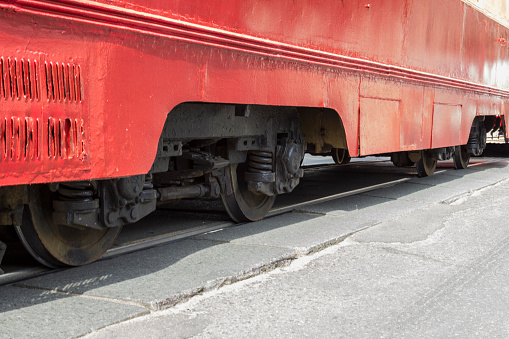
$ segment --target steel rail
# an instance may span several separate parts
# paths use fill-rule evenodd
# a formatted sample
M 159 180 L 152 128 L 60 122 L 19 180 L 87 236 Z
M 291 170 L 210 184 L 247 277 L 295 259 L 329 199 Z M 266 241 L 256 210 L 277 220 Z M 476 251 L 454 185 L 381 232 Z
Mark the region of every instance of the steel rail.
M 217 231 L 232 226 L 245 224 L 246 223 L 222 222 L 188 229 L 174 233 L 158 236 L 151 238 L 132 242 L 121 246 L 110 248 L 98 261 L 103 260 L 122 255 L 162 245 L 201 234 Z M 0 274 L 0 286 L 14 283 L 61 270 L 63 269 L 52 269 L 40 266 L 34 266 L 21 269 L 16 271 Z M 308 169 L 325 168 L 338 165 L 335 164 L 315 164 L 302 167 Z M 288 211 L 290 206 L 271 211 L 268 216 L 269 218 L 276 215 L 280 215 Z M 372 161 L 358 161 L 348 164 L 361 164 L 387 161 L 385 160 L 376 160 Z M 297 207 L 302 207 L 306 203 L 299 203 Z
M 115 257 L 168 244 L 177 241 L 199 235 L 217 231 L 234 226 L 241 226 L 248 223 L 218 222 L 217 223 L 188 229 L 181 231 L 132 242 L 127 244 L 109 249 L 98 261 L 106 260 Z M 303 207 L 334 200 L 375 190 L 386 188 L 409 181 L 414 176 L 373 185 L 365 187 L 302 202 L 274 209 L 270 211 L 266 218 L 272 218 L 283 214 L 288 213 Z M 31 267 L 18 271 L 0 275 L 0 286 L 14 283 L 36 277 L 42 275 L 68 269 L 52 269 L 38 266 L 36 267 Z M 448 172 L 452 169 L 445 169 L 434 172 L 434 175 Z M 486 162 L 480 162 L 482 163 L 469 165 L 469 167 L 483 164 Z M 328 167 L 332 165 L 327 164 L 322 167 Z M 315 165 L 311 165 L 312 169 L 317 167 Z M 355 162 L 350 164 L 357 164 Z
M 245 225 L 246 223 L 223 222 L 216 225 L 208 225 L 194 228 L 171 234 L 156 237 L 109 249 L 106 253 L 100 260 L 140 250 L 162 245 L 193 236 L 221 230 L 228 227 Z M 411 179 L 410 177 L 390 181 L 390 182 L 373 185 L 366 187 L 324 197 L 310 200 L 303 202 L 274 209 L 269 212 L 265 219 L 291 212 L 299 208 L 346 197 L 359 194 L 370 191 L 393 186 Z M 440 173 L 443 171 L 439 171 L 435 173 Z
M 0 275 L 0 286 L 11 284 L 21 281 L 39 276 L 47 273 L 56 271 L 56 269 L 52 269 L 40 266 L 35 266 L 33 267 L 29 267 L 18 270 L 13 272 L 5 273 Z

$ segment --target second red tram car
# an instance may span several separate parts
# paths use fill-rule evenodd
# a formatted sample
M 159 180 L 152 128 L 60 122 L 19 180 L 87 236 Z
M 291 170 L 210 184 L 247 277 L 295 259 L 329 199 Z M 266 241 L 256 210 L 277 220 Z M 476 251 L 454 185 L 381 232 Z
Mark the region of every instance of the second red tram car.
M 509 92 L 508 28 L 505 15 L 489 12 L 491 2 L 451 0 L 316 0 L 225 0 L 221 1 L 173 0 L 0 0 L 0 227 L 14 227 L 33 257 L 48 266 L 81 265 L 97 259 L 107 250 L 124 224 L 135 222 L 155 210 L 158 202 L 205 196 L 221 197 L 230 216 L 237 221 L 259 220 L 265 216 L 277 195 L 293 191 L 303 174 L 300 165 L 305 153 L 332 155 L 339 164 L 351 157 L 389 153 L 396 166 L 416 165 L 419 176 L 432 175 L 438 160 L 453 158 L 456 168 L 466 168 L 470 155 L 479 155 L 485 146 L 487 132 L 495 127 L 505 139 Z

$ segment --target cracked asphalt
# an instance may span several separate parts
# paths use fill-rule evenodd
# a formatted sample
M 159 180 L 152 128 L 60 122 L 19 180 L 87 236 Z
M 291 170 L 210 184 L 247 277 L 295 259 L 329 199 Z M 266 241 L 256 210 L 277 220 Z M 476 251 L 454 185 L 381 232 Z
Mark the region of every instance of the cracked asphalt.
M 82 337 L 90 338 L 121 337 L 230 338 L 275 337 L 295 338 L 308 337 L 383 338 L 406 337 L 508 337 L 509 328 L 507 317 L 509 261 L 509 227 L 507 221 L 509 182 L 509 169 L 507 160 L 494 158 L 487 161 L 479 158 L 474 166 L 462 171 L 447 171 L 428 178 L 411 177 L 407 182 L 383 189 L 302 208 L 296 212 L 196 237 L 175 243 L 36 278 L 10 286 L 0 287 L 0 337 Z

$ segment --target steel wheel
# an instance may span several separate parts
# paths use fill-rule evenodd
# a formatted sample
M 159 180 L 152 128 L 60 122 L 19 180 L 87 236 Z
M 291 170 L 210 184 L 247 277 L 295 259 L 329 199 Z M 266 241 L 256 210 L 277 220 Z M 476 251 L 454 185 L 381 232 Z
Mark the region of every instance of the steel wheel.
M 331 152 L 332 157 L 335 163 L 339 165 L 342 164 L 347 164 L 350 162 L 351 158 L 347 149 L 333 148 Z
M 29 187 L 29 205 L 24 212 L 22 225 L 15 228 L 20 239 L 27 250 L 34 258 L 42 264 L 49 267 L 77 266 L 86 264 L 94 261 L 101 257 L 111 245 L 120 231 L 121 227 L 99 230 L 88 228 L 81 229 L 54 224 L 52 220 L 52 193 L 46 185 L 37 185 Z
M 396 152 L 398 153 L 393 153 L 391 156 L 391 160 L 394 166 L 399 167 L 406 167 L 413 166 L 416 162 L 411 160 L 408 152 Z
M 431 176 L 434 172 L 436 168 L 437 164 L 437 158 L 429 151 L 422 151 L 421 154 L 421 158 L 420 160 L 416 162 L 416 169 L 417 167 L 418 176 L 421 177 Z
M 455 149 L 454 158 L 453 156 L 455 170 L 456 169 L 466 169 L 469 163 L 470 155 L 467 150 L 465 146 L 456 146 Z
M 222 200 L 229 215 L 233 220 L 238 222 L 245 221 L 256 221 L 262 219 L 269 211 L 275 200 L 275 196 L 269 196 L 262 194 L 258 194 L 248 191 L 247 184 L 244 180 L 245 164 L 230 164 L 230 171 L 232 183 L 233 194 L 227 196 L 223 196 Z

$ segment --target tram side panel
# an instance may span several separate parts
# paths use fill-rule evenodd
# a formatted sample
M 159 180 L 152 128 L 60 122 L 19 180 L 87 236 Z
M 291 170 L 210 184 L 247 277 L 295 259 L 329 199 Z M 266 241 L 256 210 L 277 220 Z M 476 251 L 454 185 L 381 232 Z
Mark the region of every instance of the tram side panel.
M 507 77 L 496 76 L 507 55 L 507 49 L 500 48 L 496 41 L 499 35 L 507 34 L 507 30 L 461 2 L 423 2 L 407 1 L 403 7 L 391 1 L 382 1 L 368 8 L 352 2 L 339 3 L 330 1 L 321 6 L 304 1 L 288 12 L 289 3 L 272 7 L 262 2 L 249 2 L 245 5 L 232 4 L 233 8 L 250 7 L 255 13 L 281 17 L 286 29 L 270 20 L 259 26 L 254 26 L 254 18 L 244 12 L 237 17 L 230 12 L 231 22 L 223 22 L 223 28 L 231 32 L 236 25 L 241 32 L 276 39 L 286 43 L 357 57 L 354 69 L 334 61 L 314 58 L 314 52 L 303 51 L 301 56 L 280 56 L 286 47 L 281 44 L 279 52 L 259 51 L 245 43 L 236 48 L 217 42 L 213 47 L 202 37 L 184 38 L 176 36 L 174 31 L 160 30 L 137 19 L 136 27 L 91 19 L 87 24 L 70 16 L 50 17 L 44 12 L 26 8 L 20 3 L 17 13 L 3 11 L 3 35 L 9 43 L 3 52 L 15 57 L 14 51 L 21 50 L 27 55 L 39 53 L 59 57 L 51 60 L 81 60 L 83 101 L 79 114 L 90 115 L 89 121 L 83 118 L 89 150 L 86 154 L 91 166 L 63 164 L 53 167 L 43 159 L 42 166 L 34 166 L 28 171 L 34 173 L 42 169 L 45 174 L 11 174 L 18 171 L 12 166 L 2 178 L 2 185 L 124 176 L 148 172 L 155 157 L 159 135 L 168 112 L 180 102 L 246 103 L 264 105 L 316 107 L 329 107 L 337 111 L 345 125 L 349 148 L 353 155 L 430 148 L 438 145 L 453 145 L 465 143 L 466 127 L 456 122 L 472 120 L 462 111 L 441 107 L 442 101 L 435 99 L 431 113 L 425 96 L 421 102 L 418 92 L 420 87 L 426 94 L 433 90 L 436 96 L 453 97 L 469 90 L 421 82 L 409 83 L 401 78 L 385 77 L 362 63 L 364 59 L 438 74 L 493 86 L 507 87 Z M 186 7 L 190 17 L 209 25 L 217 13 L 211 5 L 199 6 L 195 4 Z M 442 134 L 442 115 L 448 115 L 462 131 L 457 135 L 448 132 L 441 143 L 433 144 L 428 135 Z M 65 105 L 56 104 L 51 107 L 44 99 L 37 108 L 24 107 L 25 115 L 33 115 L 39 109 L 42 121 L 62 110 Z M 472 93 L 472 105 L 481 106 L 496 100 L 495 106 L 500 106 L 502 100 Z M 2 109 L 6 118 L 23 103 L 3 101 Z M 181 4 L 168 2 L 159 14 L 176 17 L 171 7 L 180 8 Z M 103 9 L 112 16 L 123 14 L 111 6 Z M 445 105 L 471 105 L 459 99 Z M 430 126 L 430 113 L 440 126 Z M 80 171 L 66 171 L 61 168 L 84 169 Z M 95 13 L 87 8 L 85 18 Z M 49 146 L 46 140 L 40 149 L 46 150 Z M 70 113 L 61 113 L 64 122 Z M 6 6 L 16 6 L 18 2 L 9 2 Z M 359 101 L 359 109 L 350 103 Z M 309 34 L 302 27 L 311 27 Z M 218 32 L 203 30 L 209 35 Z M 209 13 L 199 12 L 208 7 Z

